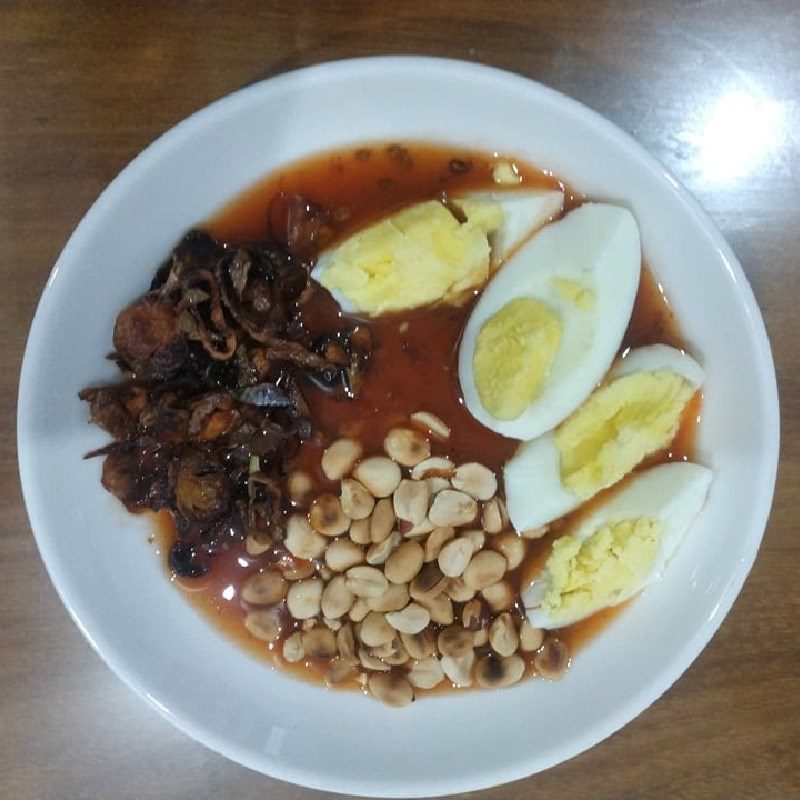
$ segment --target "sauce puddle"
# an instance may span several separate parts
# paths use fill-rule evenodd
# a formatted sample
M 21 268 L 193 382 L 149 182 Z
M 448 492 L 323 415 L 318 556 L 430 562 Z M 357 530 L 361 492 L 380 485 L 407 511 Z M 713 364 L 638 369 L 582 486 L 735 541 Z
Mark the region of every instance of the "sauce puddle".
M 342 435 L 360 439 L 366 454 L 382 453 L 384 436 L 393 427 L 407 424 L 410 412 L 430 411 L 452 428 L 446 443 L 432 439 L 432 455 L 447 456 L 456 463 L 479 461 L 499 475 L 518 444 L 485 428 L 468 413 L 459 396 L 456 355 L 460 336 L 475 301 L 474 296 L 463 306 L 426 308 L 367 320 L 373 342 L 373 354 L 362 392 L 355 401 L 337 399 L 309 384 L 303 391 L 326 444 Z M 217 239 L 245 242 L 268 238 L 270 201 L 281 193 L 299 195 L 332 210 L 340 221 L 336 236 L 344 236 L 409 203 L 436 198 L 455 191 L 496 189 L 491 177 L 495 160 L 490 154 L 426 144 L 406 145 L 368 144 L 315 156 L 287 167 L 256 183 L 202 226 Z M 325 664 L 310 660 L 292 664 L 284 660 L 280 652 L 284 637 L 300 626 L 289 622 L 280 640 L 270 645 L 251 636 L 243 624 L 248 607 L 239 597 L 244 580 L 270 563 L 270 555 L 249 556 L 241 543 L 234 543 L 214 558 L 209 574 L 194 580 L 172 579 L 191 604 L 216 628 L 247 652 L 307 680 L 325 681 Z M 622 349 L 660 342 L 683 348 L 683 340 L 664 293 L 647 266 L 643 265 L 639 289 Z M 309 331 L 351 328 L 354 320 L 342 314 L 328 293 L 316 285 L 303 308 L 302 323 Z M 699 392 L 684 412 L 676 439 L 666 451 L 653 455 L 644 466 L 693 458 L 701 403 Z M 625 609 L 625 603 L 558 632 L 573 654 L 592 640 Z M 554 524 L 550 534 L 529 542 L 526 560 L 506 577 L 518 592 L 524 575 L 546 558 L 552 540 L 569 521 L 569 517 Z M 575 190 L 548 174 L 515 160 L 526 188 L 560 188 L 566 192 L 565 213 L 583 200 Z M 319 468 L 323 445 L 304 443 L 290 467 L 305 470 L 312 476 L 315 493 L 333 488 Z M 160 553 L 166 554 L 176 535 L 168 513 L 154 514 Z M 519 653 L 526 659 L 526 675 L 533 673 L 532 654 Z M 335 688 L 362 688 L 354 679 Z M 417 692 L 426 695 L 443 689 Z

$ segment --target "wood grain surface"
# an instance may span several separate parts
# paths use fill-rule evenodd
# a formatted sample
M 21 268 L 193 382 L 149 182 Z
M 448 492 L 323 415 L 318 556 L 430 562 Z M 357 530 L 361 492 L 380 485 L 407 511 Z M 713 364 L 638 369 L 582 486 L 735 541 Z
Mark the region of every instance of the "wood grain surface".
M 483 793 L 492 798 L 800 798 L 800 614 L 798 520 L 800 513 L 800 205 L 800 48 L 800 3 L 786 2 L 553 2 L 389 0 L 385 2 L 167 3 L 3 3 L 0 8 L 0 298 L 4 331 L 0 352 L 0 797 L 27 800 L 190 798 L 194 800 L 323 797 L 246 770 L 202 748 L 155 714 L 108 670 L 67 617 L 38 557 L 23 505 L 16 466 L 14 414 L 20 361 L 30 320 L 54 260 L 91 202 L 127 162 L 171 125 L 220 96 L 266 76 L 322 60 L 381 53 L 423 53 L 481 61 L 529 75 L 584 102 L 628 131 L 681 178 L 711 214 L 739 256 L 763 310 L 772 341 L 781 390 L 783 446 L 774 509 L 758 559 L 740 597 L 710 645 L 671 690 L 633 723 L 587 753 L 538 776 Z

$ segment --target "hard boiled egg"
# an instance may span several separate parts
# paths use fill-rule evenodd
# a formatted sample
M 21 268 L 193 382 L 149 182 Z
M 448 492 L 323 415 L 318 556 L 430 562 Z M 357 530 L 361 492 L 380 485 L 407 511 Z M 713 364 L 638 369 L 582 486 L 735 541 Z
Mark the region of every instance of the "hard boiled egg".
M 344 311 L 365 313 L 373 316 L 388 312 L 417 307 L 443 299 L 454 298 L 468 288 L 485 281 L 489 275 L 490 249 L 483 222 L 459 222 L 442 203 L 433 200 L 408 207 L 352 235 L 339 244 L 321 254 L 311 275 L 333 294 Z
M 344 311 L 351 313 L 361 312 L 372 316 L 441 302 L 454 303 L 463 302 L 469 290 L 488 281 L 491 268 L 525 237 L 559 213 L 563 204 L 563 192 L 519 189 L 515 191 L 474 194 L 452 203 L 462 218 L 457 218 L 447 206 L 435 200 L 414 204 L 359 231 L 321 254 L 311 276 L 332 293 Z
M 641 255 L 638 228 L 629 210 L 605 204 L 587 203 L 539 231 L 511 257 L 486 287 L 465 328 L 459 354 L 459 376 L 465 404 L 474 417 L 490 429 L 513 439 L 530 440 L 553 428 L 579 406 L 606 373 L 620 345 L 631 314 L 639 280 Z
M 646 470 L 634 476 L 607 500 L 593 509 L 552 543 L 550 552 L 543 566 L 533 574 L 529 586 L 521 593 L 529 619 L 534 627 L 557 628 L 574 623 L 604 608 L 623 602 L 661 578 L 666 564 L 673 555 L 686 531 L 702 509 L 712 477 L 710 469 L 692 463 L 672 462 Z
M 605 382 L 566 420 L 555 430 L 522 445 L 504 468 L 504 481 L 509 518 L 517 530 L 536 528 L 562 516 L 602 490 L 614 484 L 636 467 L 645 457 L 668 446 L 674 437 L 685 407 L 705 379 L 701 366 L 683 351 L 660 343 L 630 351 L 614 365 Z

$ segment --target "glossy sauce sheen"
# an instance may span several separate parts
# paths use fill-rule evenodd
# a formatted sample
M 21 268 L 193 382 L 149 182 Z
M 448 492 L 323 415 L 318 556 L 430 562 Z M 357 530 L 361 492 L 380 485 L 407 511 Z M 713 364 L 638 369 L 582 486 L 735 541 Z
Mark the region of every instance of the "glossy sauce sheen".
M 382 452 L 383 439 L 390 428 L 408 423 L 408 414 L 423 409 L 437 415 L 452 428 L 448 442 L 432 441 L 433 455 L 447 455 L 456 463 L 479 460 L 500 475 L 502 466 L 515 451 L 516 443 L 485 429 L 463 407 L 458 386 L 456 354 L 460 335 L 475 301 L 473 297 L 461 308 L 442 306 L 389 315 L 368 321 L 374 348 L 364 389 L 355 401 L 338 400 L 311 386 L 304 392 L 326 443 L 342 435 L 360 439 L 367 454 Z M 371 144 L 321 155 L 296 163 L 259 182 L 209 220 L 204 227 L 214 236 L 229 240 L 249 241 L 268 238 L 267 210 L 271 199 L 281 192 L 295 193 L 338 213 L 343 220 L 337 230 L 338 239 L 407 204 L 456 191 L 495 188 L 491 174 L 495 161 L 493 155 L 430 145 L 407 145 L 401 149 L 384 144 Z M 269 556 L 251 557 L 238 545 L 216 557 L 210 573 L 198 580 L 173 580 L 210 622 L 248 651 L 305 678 L 325 679 L 322 665 L 309 662 L 288 665 L 279 654 L 282 640 L 271 646 L 249 635 L 242 621 L 247 609 L 238 596 L 243 579 L 269 564 Z M 634 311 L 621 349 L 660 342 L 680 347 L 684 346 L 670 307 L 652 273 L 644 266 Z M 353 317 L 343 317 L 329 294 L 318 287 L 303 308 L 303 323 L 310 331 L 352 327 Z M 686 409 L 678 434 L 669 449 L 648 459 L 647 465 L 693 456 L 701 399 L 699 393 Z M 606 610 L 559 632 L 573 653 L 619 614 L 622 607 Z M 560 188 L 566 192 L 565 212 L 580 204 L 582 197 L 552 176 L 516 160 L 525 187 Z M 315 480 L 315 493 L 332 487 L 318 467 L 323 447 L 304 445 L 293 466 L 307 470 Z M 554 525 L 551 535 L 529 543 L 529 558 L 507 578 L 515 582 L 546 557 L 552 539 L 568 519 Z M 163 512 L 156 517 L 162 551 L 166 553 L 175 535 L 169 516 Z M 468 165 L 467 171 L 453 171 L 452 160 Z M 354 680 L 339 687 L 361 688 Z M 291 622 L 287 633 L 297 627 Z

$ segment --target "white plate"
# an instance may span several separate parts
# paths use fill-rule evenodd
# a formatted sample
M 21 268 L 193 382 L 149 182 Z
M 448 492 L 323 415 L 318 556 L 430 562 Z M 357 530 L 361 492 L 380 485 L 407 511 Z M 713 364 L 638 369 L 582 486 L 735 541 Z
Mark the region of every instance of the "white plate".
M 769 512 L 777 464 L 779 419 L 774 369 L 763 323 L 744 273 L 721 235 L 685 190 L 629 137 L 578 103 L 524 78 L 473 64 L 422 58 L 379 58 L 326 64 L 270 79 L 221 100 L 173 128 L 133 161 L 107 188 L 77 228 L 52 272 L 32 325 L 21 374 L 18 425 L 19 462 L 25 498 L 40 552 L 66 607 L 93 647 L 130 686 L 187 734 L 236 761 L 279 778 L 319 789 L 378 796 L 430 796 L 488 787 L 542 770 L 585 750 L 637 716 L 678 678 L 709 640 L 731 606 L 754 559 Z M 101 460 L 82 461 L 82 453 L 107 441 L 103 433 L 87 425 L 87 408 L 77 398 L 78 389 L 100 379 L 115 379 L 115 368 L 104 361 L 116 312 L 147 288 L 154 269 L 185 229 L 201 221 L 255 179 L 289 161 L 325 148 L 366 140 L 429 139 L 512 153 L 556 172 L 587 193 L 630 205 L 641 226 L 644 249 L 708 375 L 701 439 L 702 460 L 716 471 L 708 507 L 674 560 L 663 583 L 653 588 L 577 658 L 565 678 L 554 685 L 535 680 L 499 692 L 472 692 L 425 700 L 395 711 L 357 694 L 325 691 L 270 670 L 215 633 L 168 583 L 141 521 L 132 518 L 99 486 Z

